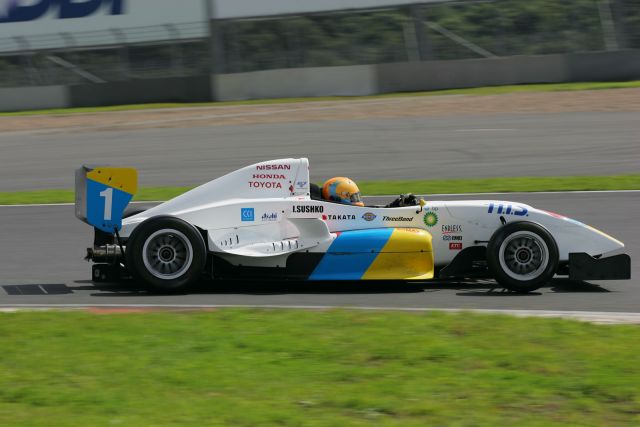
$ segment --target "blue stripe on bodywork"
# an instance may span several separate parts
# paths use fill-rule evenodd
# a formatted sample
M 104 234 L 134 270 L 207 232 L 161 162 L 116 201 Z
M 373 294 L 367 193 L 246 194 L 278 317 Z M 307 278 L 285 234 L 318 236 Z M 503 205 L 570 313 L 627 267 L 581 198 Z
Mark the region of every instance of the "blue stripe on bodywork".
M 360 280 L 389 239 L 393 231 L 392 227 L 387 229 L 378 229 L 349 231 L 341 233 L 330 246 L 318 265 L 310 276 L 308 280 Z

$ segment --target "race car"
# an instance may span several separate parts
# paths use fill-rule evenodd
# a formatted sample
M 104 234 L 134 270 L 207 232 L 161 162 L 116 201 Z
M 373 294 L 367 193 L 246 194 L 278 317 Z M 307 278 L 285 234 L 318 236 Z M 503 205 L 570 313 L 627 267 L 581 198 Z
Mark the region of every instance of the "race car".
M 503 287 L 516 292 L 529 292 L 542 286 L 556 275 L 564 275 L 573 280 L 630 279 L 630 257 L 622 252 L 623 243 L 599 230 L 567 217 L 516 202 L 489 200 L 465 201 L 435 201 L 403 196 L 388 206 L 366 206 L 362 203 L 341 203 L 323 198 L 314 184 L 310 183 L 308 158 L 268 160 L 248 166 L 218 178 L 147 210 L 127 216 L 124 211 L 137 189 L 137 174 L 134 169 L 84 166 L 76 171 L 76 217 L 95 227 L 94 246 L 87 250 L 87 259 L 93 262 L 93 281 L 110 281 L 130 276 L 157 290 L 166 291 L 183 290 L 205 276 L 215 279 L 265 279 L 318 281 L 361 280 L 420 281 L 442 279 L 493 278 Z

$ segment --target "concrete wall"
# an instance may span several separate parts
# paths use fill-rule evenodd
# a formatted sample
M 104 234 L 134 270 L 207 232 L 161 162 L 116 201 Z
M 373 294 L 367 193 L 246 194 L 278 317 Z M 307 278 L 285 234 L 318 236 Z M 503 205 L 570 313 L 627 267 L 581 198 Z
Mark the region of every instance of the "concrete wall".
M 0 111 L 16 111 L 36 109 L 65 108 L 70 106 L 67 87 L 63 86 L 39 86 L 36 87 L 0 88 Z
M 96 84 L 75 85 L 69 88 L 71 105 L 75 107 L 100 106 L 147 103 L 176 102 L 206 102 L 211 100 L 210 76 L 202 76 L 200 77 L 170 78 L 152 79 Z
M 518 84 L 562 82 L 570 81 L 564 55 L 546 55 L 544 56 L 524 56 L 488 59 L 476 59 L 378 64 L 377 69 L 378 88 L 381 93 L 389 92 L 416 91 Z
M 221 101 L 268 98 L 329 96 L 349 96 L 368 95 L 377 93 L 377 86 L 375 66 L 369 65 L 307 68 L 282 69 L 220 75 L 211 77 L 216 85 L 217 99 Z
M 52 86 L 0 89 L 0 111 L 10 111 L 34 109 L 165 102 L 204 102 L 216 99 L 221 101 L 268 98 L 330 96 L 352 96 L 391 92 L 414 91 L 515 84 L 592 81 L 607 81 L 640 79 L 640 50 L 623 50 L 611 52 L 596 52 L 558 55 L 520 56 L 501 58 L 414 62 L 335 67 L 284 69 L 200 77 L 153 79 L 101 84 L 89 84 L 66 87 Z
M 640 50 L 620 50 L 622 51 L 569 54 L 566 55 L 567 67 L 570 81 L 607 81 L 640 79 Z
M 410 62 L 341 67 L 331 67 L 273 70 L 221 75 L 216 77 L 218 100 L 235 100 L 269 98 L 341 95 L 348 96 L 395 92 L 432 90 L 518 84 L 629 80 L 640 79 L 640 50 L 624 50 L 612 52 L 597 52 L 569 54 L 539 55 L 440 61 Z

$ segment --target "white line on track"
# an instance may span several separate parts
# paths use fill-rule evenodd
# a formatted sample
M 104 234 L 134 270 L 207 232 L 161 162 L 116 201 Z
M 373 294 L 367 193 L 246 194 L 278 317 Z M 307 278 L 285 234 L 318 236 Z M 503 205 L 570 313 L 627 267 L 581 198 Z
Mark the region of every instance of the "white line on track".
M 346 306 L 308 305 L 263 305 L 185 304 L 57 304 L 53 305 L 47 304 L 5 304 L 0 306 L 0 312 L 9 312 L 39 310 L 83 310 L 95 308 L 110 309 L 128 309 L 173 310 L 196 310 L 234 308 L 277 309 L 318 310 L 338 309 L 370 311 L 428 312 L 432 311 L 437 312 L 495 314 L 509 315 L 519 317 L 530 317 L 563 318 L 602 324 L 640 324 L 640 313 L 620 312 L 561 311 L 547 310 L 518 310 L 496 309 L 453 309 L 410 307 Z
M 453 193 L 426 195 L 430 200 L 438 200 L 437 198 L 441 196 L 451 197 L 478 196 L 494 196 L 526 194 L 538 195 L 553 194 L 578 194 L 627 193 L 631 194 L 636 193 L 640 193 L 640 190 L 585 190 L 583 191 L 553 191 L 531 192 L 508 192 L 486 193 Z M 75 203 L 52 203 L 48 204 L 26 204 L 4 205 L 0 204 L 0 208 L 7 207 L 38 207 L 61 206 L 73 206 Z M 363 196 L 363 199 L 391 197 L 397 197 L 397 195 L 378 195 L 374 196 Z M 161 203 L 164 201 L 135 201 L 130 204 L 144 204 Z
M 504 128 L 472 128 L 470 129 L 456 129 L 453 131 L 458 132 L 491 132 L 510 131 L 515 131 L 518 129 Z

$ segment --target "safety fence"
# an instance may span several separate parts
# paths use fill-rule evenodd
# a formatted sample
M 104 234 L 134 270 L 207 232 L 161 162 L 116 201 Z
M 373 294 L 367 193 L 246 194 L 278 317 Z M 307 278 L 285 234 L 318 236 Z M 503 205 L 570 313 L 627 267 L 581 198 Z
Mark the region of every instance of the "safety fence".
M 186 77 L 160 78 L 113 82 L 7 88 L 0 88 L 0 111 L 97 106 L 139 103 L 220 101 L 266 98 L 305 97 L 334 95 L 353 96 L 405 91 L 416 91 L 481 86 L 553 82 L 629 80 L 640 79 L 640 49 L 603 52 L 539 55 L 522 55 L 510 57 L 388 63 L 384 64 L 279 69 Z
M 74 34 L 64 33 L 43 36 L 0 39 L 0 87 L 117 82 L 145 79 L 198 76 L 211 73 L 228 74 L 274 69 L 322 67 L 387 63 L 509 57 L 519 55 L 558 54 L 640 48 L 640 0 L 495 0 L 411 5 L 401 8 L 351 11 L 256 19 L 226 20 L 186 24 L 145 27 L 128 30 L 108 30 Z

